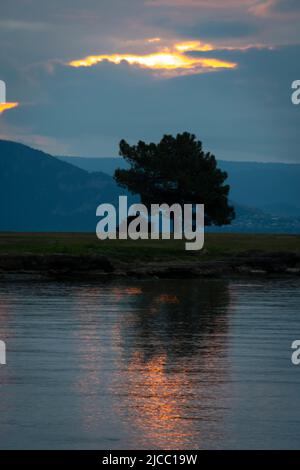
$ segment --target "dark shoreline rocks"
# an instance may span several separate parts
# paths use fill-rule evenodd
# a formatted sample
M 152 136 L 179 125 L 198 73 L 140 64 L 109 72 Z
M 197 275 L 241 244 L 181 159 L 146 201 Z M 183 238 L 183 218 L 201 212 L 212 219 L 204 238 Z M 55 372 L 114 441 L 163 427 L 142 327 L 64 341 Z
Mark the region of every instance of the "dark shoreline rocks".
M 30 253 L 21 255 L 5 254 L 0 254 L 0 280 L 19 278 L 37 278 L 42 279 L 65 278 L 69 279 L 78 278 L 93 278 L 124 277 L 145 278 L 149 277 L 160 278 L 171 278 L 175 279 L 205 277 L 251 276 L 256 275 L 268 277 L 270 275 L 279 275 L 300 276 L 300 254 L 289 252 L 268 253 L 254 252 L 245 252 L 234 256 L 204 261 L 198 260 L 142 261 L 142 260 L 126 262 L 117 260 L 101 255 L 35 254 Z

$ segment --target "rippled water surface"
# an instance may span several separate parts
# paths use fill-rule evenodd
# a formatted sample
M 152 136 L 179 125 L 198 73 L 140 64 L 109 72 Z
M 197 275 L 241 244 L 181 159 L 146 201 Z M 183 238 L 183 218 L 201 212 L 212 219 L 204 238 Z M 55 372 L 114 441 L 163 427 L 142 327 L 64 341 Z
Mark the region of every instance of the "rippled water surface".
M 300 368 L 291 364 L 291 342 L 300 338 L 300 282 L 296 280 L 249 281 L 152 280 L 108 283 L 0 283 L 0 338 L 7 344 L 7 365 L 0 365 L 0 445 L 1 449 L 28 448 L 145 449 L 217 448 L 300 448 Z

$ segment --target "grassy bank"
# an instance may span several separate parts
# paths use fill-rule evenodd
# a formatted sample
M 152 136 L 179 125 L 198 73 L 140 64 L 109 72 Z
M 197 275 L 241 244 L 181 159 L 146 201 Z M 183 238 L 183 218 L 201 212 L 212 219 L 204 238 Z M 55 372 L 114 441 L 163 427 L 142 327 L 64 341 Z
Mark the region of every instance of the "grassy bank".
M 85 233 L 0 233 L 0 254 L 6 253 L 15 255 L 28 253 L 39 254 L 51 254 L 55 253 L 84 255 L 89 254 L 104 254 L 114 259 L 125 260 L 153 261 L 166 260 L 203 260 L 218 259 L 240 254 L 250 251 L 256 251 L 265 253 L 276 252 L 286 252 L 300 253 L 300 235 L 244 234 L 205 234 L 205 240 L 204 249 L 200 251 L 185 251 L 183 241 L 168 240 L 164 241 L 144 240 L 135 241 L 127 240 L 115 240 L 99 241 L 95 234 Z

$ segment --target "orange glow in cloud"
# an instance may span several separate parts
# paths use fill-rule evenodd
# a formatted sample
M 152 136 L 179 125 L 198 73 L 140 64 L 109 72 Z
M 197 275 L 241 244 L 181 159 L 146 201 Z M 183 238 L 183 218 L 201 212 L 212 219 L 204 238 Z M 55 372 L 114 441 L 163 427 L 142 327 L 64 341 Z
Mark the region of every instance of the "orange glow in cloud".
M 150 38 L 146 41 L 149 43 L 153 43 L 160 42 L 161 40 L 161 38 L 157 37 L 153 37 L 155 38 Z
M 8 102 L 6 103 L 0 103 L 0 114 L 1 114 L 10 109 L 12 109 L 18 106 L 20 104 L 17 102 Z
M 206 44 L 199 41 L 191 41 L 189 42 L 183 42 L 175 44 L 175 49 L 181 52 L 196 51 L 213 51 L 214 47 L 210 44 Z
M 149 69 L 155 72 L 160 72 L 166 76 L 175 76 L 193 74 L 197 74 L 205 72 L 209 72 L 218 69 L 232 69 L 238 66 L 236 63 L 220 60 L 215 58 L 201 57 L 191 57 L 185 54 L 187 51 L 211 51 L 215 48 L 209 44 L 205 44 L 198 41 L 176 43 L 172 48 L 165 48 L 161 51 L 145 54 L 108 54 L 88 56 L 82 59 L 70 61 L 68 65 L 75 67 L 89 67 L 97 64 L 103 61 L 107 61 L 115 64 L 119 64 L 124 61 L 131 65 L 135 65 Z M 159 42 L 159 38 L 154 38 L 154 42 Z

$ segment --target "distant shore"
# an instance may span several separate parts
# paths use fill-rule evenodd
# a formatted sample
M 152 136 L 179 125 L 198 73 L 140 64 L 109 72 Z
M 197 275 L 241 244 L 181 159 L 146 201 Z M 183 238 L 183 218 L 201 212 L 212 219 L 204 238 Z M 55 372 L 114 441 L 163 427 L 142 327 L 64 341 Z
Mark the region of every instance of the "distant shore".
M 300 276 L 300 236 L 288 235 L 206 234 L 204 249 L 198 252 L 188 252 L 184 250 L 184 242 L 175 240 L 165 241 L 98 241 L 94 234 L 70 233 L 0 233 L 0 280 L 27 278 L 49 279 L 58 278 L 96 278 L 124 277 L 147 278 L 183 278 L 245 276 L 258 276 L 267 277 L 276 275 L 293 276 Z
M 95 278 L 124 277 L 145 278 L 149 277 L 156 278 L 172 278 L 176 279 L 187 278 L 207 277 L 252 276 L 287 275 L 300 277 L 300 255 L 291 253 L 270 253 L 266 254 L 248 253 L 247 255 L 231 257 L 224 259 L 204 261 L 178 261 L 169 261 L 125 262 L 117 261 L 101 255 L 69 255 L 61 254 L 39 255 L 32 254 L 22 255 L 0 255 L 0 281 L 15 278 L 38 278 L 42 279 L 65 278 L 71 279 L 80 278 Z

